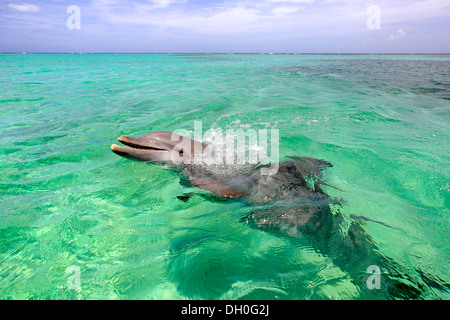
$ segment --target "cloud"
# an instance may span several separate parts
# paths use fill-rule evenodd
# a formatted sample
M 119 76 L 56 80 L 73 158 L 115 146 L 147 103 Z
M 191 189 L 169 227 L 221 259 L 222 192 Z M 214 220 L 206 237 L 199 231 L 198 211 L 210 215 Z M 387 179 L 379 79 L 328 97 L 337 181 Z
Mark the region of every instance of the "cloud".
M 143 8 L 150 9 L 148 10 L 155 9 L 166 8 L 174 4 L 177 4 L 187 2 L 187 0 L 150 0 L 148 5 L 139 5 Z
M 148 0 L 144 2 L 135 0 L 128 2 L 126 6 L 117 0 L 93 0 L 92 12 L 96 12 L 101 18 L 114 23 L 134 25 L 147 25 L 162 28 L 179 28 L 185 31 L 208 34 L 213 33 L 228 34 L 237 32 L 256 31 L 262 32 L 276 30 L 278 24 L 282 22 L 284 26 L 296 24 L 297 19 L 292 14 L 306 7 L 299 4 L 311 3 L 315 0 L 269 0 L 265 2 L 248 0 L 244 1 L 228 1 L 217 3 L 210 3 L 200 6 L 191 6 L 187 0 Z M 283 20 L 287 16 L 290 20 Z
M 17 11 L 24 12 L 36 12 L 40 11 L 40 8 L 36 5 L 27 3 L 23 3 L 21 4 L 9 4 L 8 6 L 13 9 Z
M 281 6 L 279 7 L 275 7 L 272 11 L 276 16 L 280 16 L 296 12 L 302 9 L 304 9 L 304 7 L 285 6 Z
M 113 23 L 133 25 L 146 25 L 163 28 L 178 28 L 191 31 L 204 33 L 223 32 L 232 32 L 249 29 L 259 25 L 262 17 L 261 13 L 257 8 L 249 6 L 248 3 L 243 4 L 227 3 L 217 6 L 205 6 L 194 9 L 185 5 L 187 0 L 158 0 L 148 1 L 144 3 L 140 2 L 132 2 L 124 6 L 119 2 L 114 0 L 94 0 L 93 5 L 92 12 L 96 12 L 101 18 Z
M 81 35 L 88 39 L 108 39 L 123 36 L 120 43 L 135 44 L 142 51 L 147 42 L 156 47 L 185 46 L 199 46 L 199 50 L 215 46 L 224 50 L 228 48 L 269 47 L 274 51 L 277 46 L 293 51 L 299 50 L 320 51 L 357 51 L 361 45 L 364 51 L 379 51 L 388 52 L 391 46 L 396 46 L 396 51 L 403 48 L 417 52 L 424 41 L 432 42 L 431 38 L 441 47 L 449 48 L 445 40 L 448 35 L 447 26 L 450 16 L 448 0 L 415 0 L 379 1 L 380 12 L 383 30 L 375 33 L 367 29 L 366 22 L 370 15 L 367 11 L 368 2 L 361 0 L 262 0 L 218 0 L 214 1 L 196 0 L 77 0 L 82 10 L 83 29 L 75 35 Z M 29 35 L 29 30 L 43 30 L 47 38 L 53 33 L 59 36 L 65 29 L 65 7 L 68 2 L 60 0 L 39 1 L 35 0 L 2 0 L 7 3 L 0 6 L 9 10 L 0 10 L 0 23 L 5 33 L 14 34 L 19 31 Z M 31 14 L 39 10 L 40 14 Z
M 311 3 L 315 1 L 313 0 L 268 0 L 265 2 L 270 3 Z
M 258 16 L 259 11 L 243 7 L 236 7 L 226 11 L 217 13 L 207 19 L 206 20 L 207 24 L 209 23 L 211 27 L 215 25 L 228 28 L 232 28 L 235 24 L 241 27 L 249 27 L 256 24 L 260 19 L 259 14 Z
M 155 8 L 162 8 L 167 7 L 174 3 L 179 2 L 175 0 L 152 0 L 153 6 Z
M 394 34 L 391 34 L 388 39 L 392 41 L 394 41 L 398 40 L 398 39 L 403 37 L 406 36 L 406 32 L 401 28 Z

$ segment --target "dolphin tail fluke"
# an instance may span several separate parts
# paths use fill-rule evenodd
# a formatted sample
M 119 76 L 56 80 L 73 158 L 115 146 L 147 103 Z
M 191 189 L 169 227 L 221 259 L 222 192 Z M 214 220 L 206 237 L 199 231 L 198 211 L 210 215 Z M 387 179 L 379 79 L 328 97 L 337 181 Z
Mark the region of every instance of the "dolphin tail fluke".
M 295 162 L 298 169 L 304 177 L 309 178 L 313 178 L 315 181 L 315 187 L 318 191 L 320 185 L 324 185 L 335 189 L 341 191 L 340 189 L 325 182 L 319 178 L 322 176 L 322 172 L 329 167 L 334 167 L 331 163 L 325 160 L 307 157 L 291 156 L 286 156 L 291 159 Z

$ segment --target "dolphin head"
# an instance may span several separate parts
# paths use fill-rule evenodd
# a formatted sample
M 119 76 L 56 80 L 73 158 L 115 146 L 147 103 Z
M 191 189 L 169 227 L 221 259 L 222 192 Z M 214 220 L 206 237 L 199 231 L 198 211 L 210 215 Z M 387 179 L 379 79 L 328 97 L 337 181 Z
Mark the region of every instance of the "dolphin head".
M 162 162 L 185 163 L 189 163 L 196 154 L 201 154 L 207 145 L 201 142 L 171 132 L 163 131 L 155 131 L 136 138 L 135 137 L 121 136 L 117 137 L 118 141 L 127 146 L 122 146 L 115 144 L 111 145 L 111 150 L 118 155 L 128 158 L 141 161 L 150 162 Z

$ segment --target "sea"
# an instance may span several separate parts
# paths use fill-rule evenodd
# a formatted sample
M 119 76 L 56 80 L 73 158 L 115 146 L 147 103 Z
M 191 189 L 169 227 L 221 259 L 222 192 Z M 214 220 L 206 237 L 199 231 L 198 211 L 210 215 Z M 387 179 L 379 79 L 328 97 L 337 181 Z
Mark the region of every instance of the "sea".
M 0 300 L 115 299 L 180 300 L 277 300 L 450 299 L 450 259 L 450 55 L 203 54 L 0 54 Z M 230 201 L 203 196 L 207 191 L 182 182 L 182 173 L 161 164 L 133 161 L 114 154 L 109 148 L 122 135 L 137 137 L 152 131 L 194 130 L 194 124 L 201 122 L 201 130 L 279 130 L 279 161 L 295 156 L 322 159 L 333 165 L 325 171 L 323 191 L 340 201 L 339 213 L 347 224 L 356 221 L 376 248 L 376 253 L 392 263 L 392 267 L 373 274 L 368 266 L 343 269 L 326 254 L 305 241 L 247 225 L 242 218 L 250 209 L 238 199 Z M 377 297 L 372 276 L 391 278 L 393 267 L 405 287 Z M 179 197 L 190 193 L 188 200 Z

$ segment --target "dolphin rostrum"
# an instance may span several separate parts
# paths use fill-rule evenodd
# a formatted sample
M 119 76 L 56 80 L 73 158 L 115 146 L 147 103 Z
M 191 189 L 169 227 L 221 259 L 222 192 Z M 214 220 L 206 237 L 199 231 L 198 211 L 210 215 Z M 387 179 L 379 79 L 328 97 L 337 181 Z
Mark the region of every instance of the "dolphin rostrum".
M 295 238 L 307 239 L 317 250 L 331 257 L 335 264 L 345 270 L 364 272 L 370 266 L 376 265 L 390 271 L 383 283 L 385 297 L 418 298 L 428 284 L 438 288 L 440 284 L 422 273 L 419 282 L 415 284 L 408 278 L 404 279 L 404 274 L 398 272 L 398 265 L 381 255 L 373 240 L 367 235 L 362 227 L 364 221 L 376 222 L 391 228 L 384 223 L 353 215 L 353 220 L 343 217 L 338 210 L 333 212 L 332 207 L 339 207 L 341 202 L 329 196 L 322 190 L 322 186 L 330 186 L 323 181 L 322 175 L 324 170 L 333 166 L 329 162 L 319 159 L 294 156 L 278 164 L 278 169 L 275 174 L 268 175 L 261 172 L 269 165 L 259 165 L 230 170 L 221 166 L 210 166 L 194 161 L 198 157 L 204 156 L 210 145 L 181 135 L 165 131 L 155 131 L 136 138 L 124 136 L 118 137 L 118 141 L 127 146 L 111 145 L 111 150 L 120 156 L 140 161 L 169 163 L 180 168 L 192 186 L 211 191 L 216 196 L 233 199 L 240 199 L 252 208 L 242 221 L 256 228 Z M 190 196 L 183 196 L 180 200 L 187 201 Z

